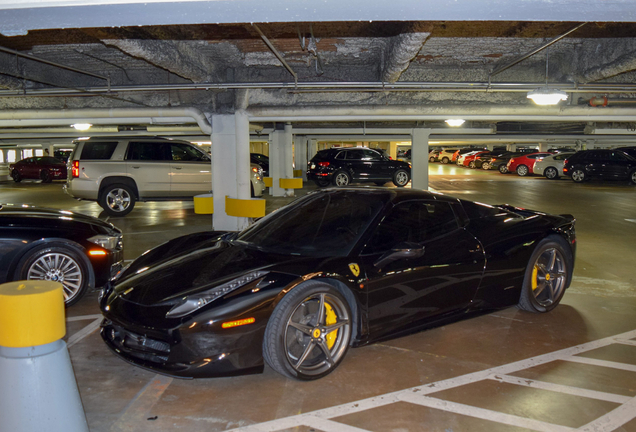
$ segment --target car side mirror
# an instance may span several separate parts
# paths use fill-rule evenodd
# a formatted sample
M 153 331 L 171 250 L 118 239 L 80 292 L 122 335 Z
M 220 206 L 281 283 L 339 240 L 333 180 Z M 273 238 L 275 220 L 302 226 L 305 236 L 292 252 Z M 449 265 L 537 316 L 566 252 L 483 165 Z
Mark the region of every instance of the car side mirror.
M 401 259 L 410 259 L 422 257 L 426 248 L 418 243 L 410 242 L 401 242 L 396 245 L 389 251 L 382 256 L 374 263 L 374 267 L 381 268 L 394 261 Z

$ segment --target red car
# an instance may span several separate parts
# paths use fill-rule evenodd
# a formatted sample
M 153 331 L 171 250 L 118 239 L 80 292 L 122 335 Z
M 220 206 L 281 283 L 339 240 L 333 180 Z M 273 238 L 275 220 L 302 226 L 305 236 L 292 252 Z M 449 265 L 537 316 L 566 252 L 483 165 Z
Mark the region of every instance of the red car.
M 552 153 L 544 152 L 539 152 L 535 153 L 525 154 L 524 155 L 515 157 L 510 159 L 507 164 L 508 172 L 516 172 L 520 176 L 524 176 L 528 175 L 533 174 L 533 168 L 534 164 L 537 160 L 541 160 L 545 157 L 552 155 Z
M 16 183 L 24 179 L 38 179 L 47 184 L 53 180 L 65 180 L 67 176 L 66 164 L 62 160 L 47 156 L 30 157 L 10 165 L 10 172 L 13 179 Z
M 470 168 L 475 168 L 477 160 L 482 156 L 487 155 L 488 155 L 492 152 L 489 151 L 481 151 L 470 154 L 469 154 L 464 158 L 463 165 Z M 481 163 L 479 163 L 479 167 L 481 167 Z

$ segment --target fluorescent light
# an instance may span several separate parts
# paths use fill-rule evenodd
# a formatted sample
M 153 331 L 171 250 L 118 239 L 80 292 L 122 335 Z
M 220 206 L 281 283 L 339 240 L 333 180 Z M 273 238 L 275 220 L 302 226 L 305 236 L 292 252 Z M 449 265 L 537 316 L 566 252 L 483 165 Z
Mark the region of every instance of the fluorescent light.
M 448 119 L 444 121 L 450 126 L 451 126 L 455 127 L 460 126 L 465 123 L 465 120 L 461 119 Z
M 89 137 L 78 137 L 77 140 L 79 141 L 83 141 L 88 140 L 91 138 Z
M 568 96 L 565 91 L 557 90 L 551 90 L 547 88 L 538 88 L 527 93 L 527 98 L 532 99 L 535 104 L 540 105 L 554 105 L 558 104 L 562 100 L 567 100 Z
M 92 124 L 86 123 L 80 123 L 76 124 L 70 125 L 74 128 L 79 131 L 85 131 L 91 128 Z

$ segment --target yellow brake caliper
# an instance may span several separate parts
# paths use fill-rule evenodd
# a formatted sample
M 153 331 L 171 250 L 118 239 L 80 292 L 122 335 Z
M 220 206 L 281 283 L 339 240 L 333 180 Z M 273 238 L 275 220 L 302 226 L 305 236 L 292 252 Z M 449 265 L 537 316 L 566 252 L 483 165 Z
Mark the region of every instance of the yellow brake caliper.
M 333 309 L 329 304 L 325 302 L 324 305 L 325 305 L 326 313 L 325 322 L 326 326 L 332 325 L 337 322 L 337 318 L 336 314 Z M 338 331 L 337 329 L 326 335 L 326 340 L 327 346 L 330 350 L 335 343 Z
M 531 285 L 533 291 L 537 289 L 538 285 L 537 281 L 538 271 L 538 267 L 536 264 L 533 268 L 532 276 Z

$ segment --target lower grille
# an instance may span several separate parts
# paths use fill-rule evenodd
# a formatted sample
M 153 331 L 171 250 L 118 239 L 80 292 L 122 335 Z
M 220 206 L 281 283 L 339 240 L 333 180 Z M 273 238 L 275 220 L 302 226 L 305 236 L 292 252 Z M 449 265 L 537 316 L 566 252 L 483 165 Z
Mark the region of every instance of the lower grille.
M 170 351 L 170 345 L 169 343 L 131 332 L 121 327 L 114 325 L 104 327 L 104 334 L 112 343 L 123 351 L 135 356 L 149 361 L 158 362 L 163 362 L 167 361 Z

